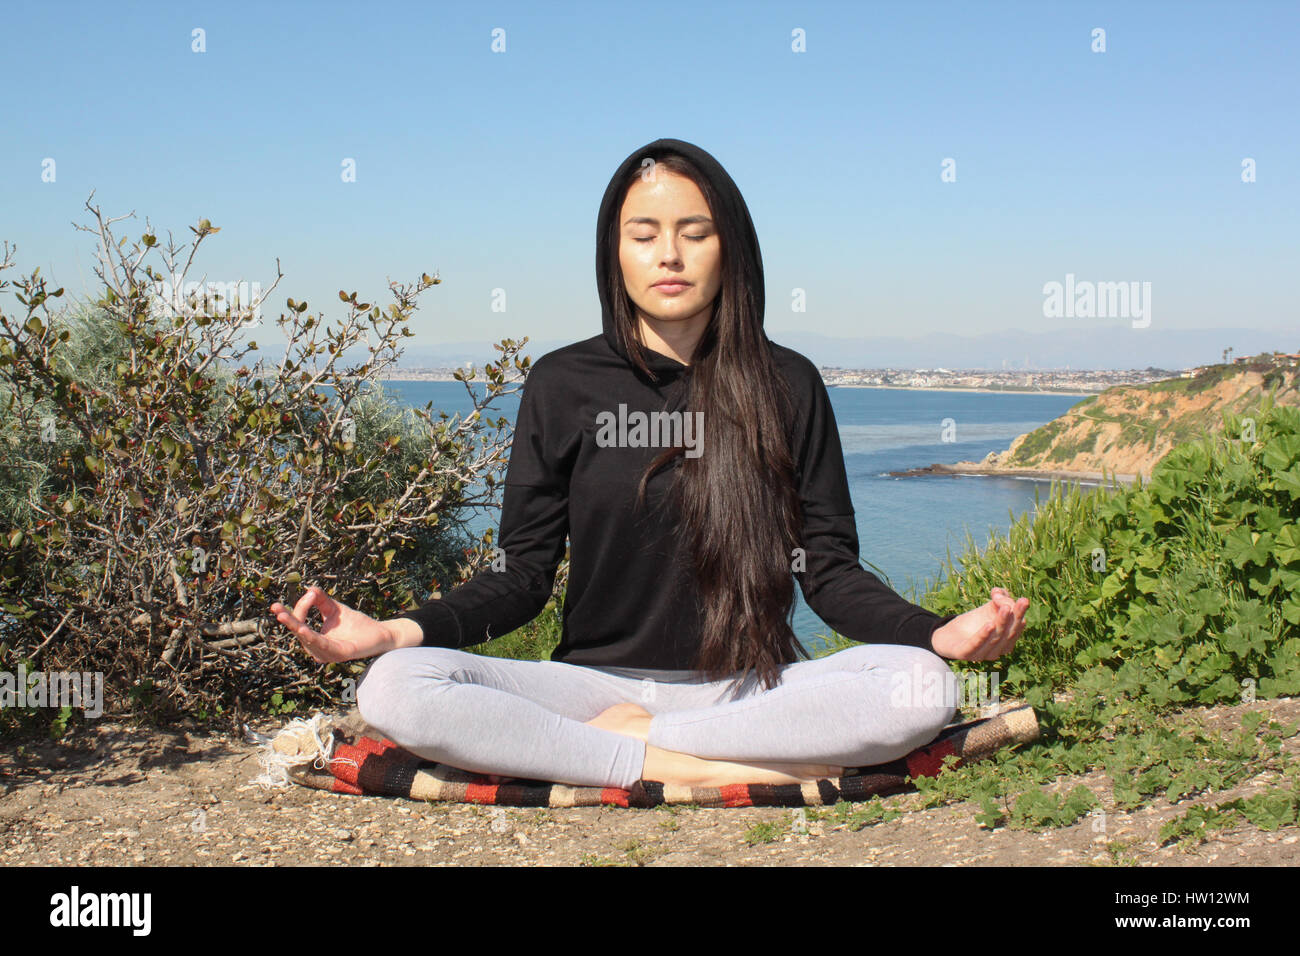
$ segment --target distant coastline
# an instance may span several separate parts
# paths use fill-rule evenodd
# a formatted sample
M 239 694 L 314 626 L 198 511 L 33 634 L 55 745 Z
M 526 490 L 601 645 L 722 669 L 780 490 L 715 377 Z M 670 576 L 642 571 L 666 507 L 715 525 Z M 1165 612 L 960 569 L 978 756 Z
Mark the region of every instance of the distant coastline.
M 996 388 L 954 385 L 934 386 L 917 386 L 828 383 L 828 387 L 843 389 L 881 389 L 935 391 L 953 391 L 998 394 L 1044 394 L 1086 397 L 1097 394 L 1097 392 L 1056 389 L 1036 389 L 1012 387 L 1004 388 Z
M 937 463 L 924 467 L 886 472 L 891 477 L 939 476 L 952 477 L 997 477 L 1050 482 L 1054 480 L 1084 484 L 1109 486 L 1113 485 L 1126 486 L 1134 484 L 1138 478 L 1136 474 L 1113 473 L 1106 474 L 1096 471 L 1073 471 L 1057 469 L 1025 469 L 986 467 L 971 463 L 948 464 Z
M 1022 387 L 993 388 L 984 386 L 945 385 L 923 386 L 836 383 L 827 382 L 827 388 L 850 389 L 874 389 L 965 392 L 999 394 L 1054 395 L 1086 397 L 1098 394 L 1100 390 L 1094 391 L 1081 391 L 1074 389 L 1045 389 Z M 377 376 L 380 381 L 413 382 L 449 382 L 458 381 L 449 373 L 431 373 L 418 374 L 407 373 Z M 507 377 L 506 382 L 521 380 L 517 377 Z
M 1268 395 L 1273 405 L 1300 407 L 1300 354 L 1272 353 L 1199 369 L 1193 375 L 1148 384 L 1111 388 L 1079 402 L 1051 422 L 1016 438 L 1005 451 L 988 453 L 981 462 L 963 461 L 889 473 L 893 475 L 989 475 L 1131 484 L 1139 477 L 1148 478 L 1163 458 L 1176 446 L 1224 431 L 1228 417 L 1248 415 Z

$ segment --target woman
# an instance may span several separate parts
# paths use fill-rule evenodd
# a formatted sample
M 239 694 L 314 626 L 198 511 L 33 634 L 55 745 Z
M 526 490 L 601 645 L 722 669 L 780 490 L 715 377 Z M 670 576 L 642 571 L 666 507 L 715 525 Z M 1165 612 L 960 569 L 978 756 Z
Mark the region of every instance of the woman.
M 943 618 L 905 600 L 861 567 L 843 457 L 826 388 L 811 361 L 765 338 L 762 258 L 747 207 L 733 180 L 709 153 L 681 140 L 660 139 L 636 151 L 615 171 L 598 212 L 596 264 L 604 333 L 547 354 L 534 363 L 524 387 L 507 472 L 499 539 L 506 560 L 436 600 L 381 623 L 310 588 L 291 612 L 277 602 L 271 609 L 318 661 L 341 661 L 380 655 L 358 685 L 357 705 L 365 721 L 416 755 L 484 774 L 623 788 L 643 779 L 703 787 L 745 782 L 799 783 L 894 759 L 932 740 L 956 712 L 956 678 L 943 659 L 992 660 L 1010 651 L 1023 628 L 1028 600 L 994 587 L 987 605 Z M 570 567 L 560 643 L 549 661 L 498 660 L 460 650 L 531 622 L 549 599 L 568 535 Z M 810 660 L 790 628 L 796 579 L 810 607 L 837 631 L 862 644 Z M 323 614 L 320 634 L 304 623 L 313 605 Z

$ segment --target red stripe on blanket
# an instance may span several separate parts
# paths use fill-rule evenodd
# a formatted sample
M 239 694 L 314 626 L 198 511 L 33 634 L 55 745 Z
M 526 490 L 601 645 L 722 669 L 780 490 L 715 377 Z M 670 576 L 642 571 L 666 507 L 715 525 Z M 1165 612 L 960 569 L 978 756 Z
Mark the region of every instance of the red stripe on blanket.
M 360 771 L 366 760 L 371 759 L 376 755 L 368 748 L 339 743 L 336 747 L 331 757 L 328 770 L 337 778 L 349 784 L 356 784 Z
M 611 803 L 621 807 L 627 808 L 629 805 L 628 801 L 629 795 L 629 791 L 619 788 L 602 788 L 600 798 L 602 805 Z
M 950 754 L 956 754 L 956 749 L 950 741 L 943 740 L 938 742 L 931 746 L 919 749 L 908 755 L 905 760 L 909 775 L 914 778 L 922 776 L 930 777 L 938 775 L 943 769 L 943 759 Z
M 330 789 L 333 792 L 354 795 L 364 795 L 364 791 L 360 788 L 337 778 L 337 775 Z
M 466 783 L 465 802 L 492 804 L 497 803 L 497 795 L 500 785 L 488 784 Z
M 723 801 L 723 805 L 727 807 L 752 806 L 753 802 L 750 793 L 750 784 L 733 784 L 719 787 L 719 792 Z
M 355 741 L 355 747 L 362 749 L 366 752 L 381 755 L 388 751 L 396 748 L 397 746 L 393 741 L 386 739 L 378 741 L 370 737 L 363 736 Z

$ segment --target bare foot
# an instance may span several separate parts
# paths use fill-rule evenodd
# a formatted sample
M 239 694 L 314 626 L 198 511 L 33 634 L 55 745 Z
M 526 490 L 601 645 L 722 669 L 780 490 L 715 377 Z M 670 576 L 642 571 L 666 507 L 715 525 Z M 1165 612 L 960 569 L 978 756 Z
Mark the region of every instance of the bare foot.
M 694 786 L 714 787 L 746 783 L 779 785 L 786 784 L 798 784 L 842 776 L 844 767 L 807 763 L 761 761 L 751 762 L 728 761 L 704 758 L 647 745 L 646 757 L 642 775 L 643 779 Z
M 589 725 L 623 735 L 635 737 L 643 741 L 648 741 L 649 726 L 653 715 L 635 703 L 620 703 L 607 708 L 594 718 L 585 722 Z
M 842 776 L 845 768 L 813 763 L 763 761 L 759 762 L 741 762 L 711 759 L 662 749 L 648 744 L 648 731 L 653 715 L 637 704 L 628 702 L 611 706 L 586 723 L 591 726 L 647 741 L 646 759 L 641 777 L 666 783 L 710 787 L 741 783 L 784 784 L 801 783 Z

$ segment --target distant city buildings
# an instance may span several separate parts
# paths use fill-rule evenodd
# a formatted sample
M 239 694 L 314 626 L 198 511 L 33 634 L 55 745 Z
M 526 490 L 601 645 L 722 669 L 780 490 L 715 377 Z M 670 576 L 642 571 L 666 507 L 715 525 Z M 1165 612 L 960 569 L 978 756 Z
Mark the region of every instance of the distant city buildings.
M 944 368 L 911 370 L 887 369 L 846 369 L 835 367 L 822 367 L 820 371 L 827 386 L 997 390 L 1078 393 L 1095 393 L 1117 385 L 1144 384 L 1178 376 L 1179 372 L 1154 369 L 1109 371 L 1105 370 L 1053 370 L 1029 372 L 1022 370 L 952 370 Z
M 1023 369 L 982 370 L 922 369 L 849 369 L 822 365 L 819 370 L 827 386 L 998 390 L 1079 393 L 1098 393 L 1115 386 L 1141 385 L 1173 378 L 1192 378 L 1214 364 L 1182 370 L 1148 368 L 1140 370 L 1095 370 L 1073 369 L 1027 371 Z M 378 377 L 385 379 L 413 381 L 455 381 L 456 368 L 392 368 Z M 1300 364 L 1300 353 L 1262 353 L 1261 355 L 1236 357 L 1228 365 L 1265 364 L 1282 367 L 1294 367 Z M 512 367 L 505 378 L 512 382 L 522 378 Z M 475 365 L 476 373 L 474 381 L 484 381 L 481 365 Z

